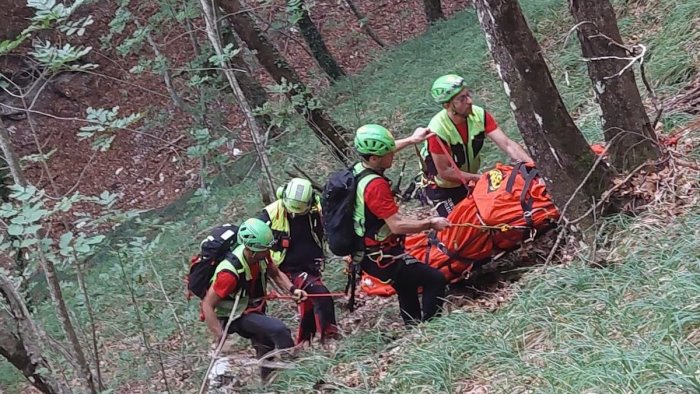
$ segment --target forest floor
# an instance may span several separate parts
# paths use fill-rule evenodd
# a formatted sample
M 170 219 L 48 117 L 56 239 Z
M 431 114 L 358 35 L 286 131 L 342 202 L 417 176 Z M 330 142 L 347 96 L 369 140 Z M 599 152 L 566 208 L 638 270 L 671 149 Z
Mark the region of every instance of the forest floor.
M 168 206 L 199 184 L 199 162 L 187 157 L 185 151 L 191 140 L 187 131 L 193 120 L 172 105 L 160 75 L 144 73 L 136 75 L 127 71 L 137 64 L 139 56 L 151 56 L 147 47 L 125 58 L 118 55 L 112 47 L 103 48 L 98 39 L 108 31 L 108 24 L 115 13 L 113 4 L 85 8 L 97 20 L 83 40 L 83 44 L 94 46 L 89 61 L 100 65 L 95 74 L 81 74 L 48 86 L 35 110 L 49 115 L 34 114 L 34 131 L 43 150 L 57 149 L 49 161 L 50 176 L 37 165 L 27 163 L 27 176 L 34 185 L 45 188 L 55 197 L 75 188 L 85 194 L 98 194 L 105 190 L 122 193 L 118 207 L 133 209 L 152 209 Z M 294 384 L 282 374 L 276 386 L 279 391 L 303 391 L 312 388 L 325 392 L 352 388 L 360 391 L 378 384 L 386 388 L 393 384 L 387 373 L 396 373 L 397 366 L 413 355 L 418 359 L 430 359 L 419 351 L 424 331 L 414 332 L 401 341 L 394 341 L 405 334 L 398 321 L 394 301 L 375 299 L 360 299 L 361 308 L 354 314 L 343 313 L 342 325 L 353 328 L 343 343 L 332 345 L 322 356 L 311 351 L 304 353 Z M 340 63 L 350 74 L 359 73 L 383 51 L 359 27 L 357 21 L 341 1 L 316 1 L 311 15 Z M 369 16 L 368 25 L 391 47 L 421 35 L 428 28 L 422 10 L 422 2 L 395 0 L 374 2 L 364 0 L 355 2 L 363 13 Z M 136 133 L 121 132 L 108 152 L 92 153 L 89 142 L 77 140 L 76 134 L 87 107 L 110 108 L 118 106 L 121 115 L 137 112 L 145 113 Z M 475 321 L 484 321 L 484 327 L 494 323 L 484 319 L 484 313 L 492 313 L 512 300 L 517 289 L 503 281 L 482 290 L 480 297 L 452 295 L 453 317 L 471 319 L 471 313 L 465 314 L 460 309 L 474 311 Z M 328 86 L 315 63 L 298 43 L 303 41 L 292 28 L 271 34 L 274 41 L 312 89 L 320 92 Z M 185 67 L 193 52 L 190 43 L 176 27 L 169 31 L 158 32 L 158 41 L 163 42 L 162 51 L 171 60 L 173 68 Z M 696 79 L 677 96 L 664 97 L 667 113 L 692 111 L 700 105 L 697 99 L 700 81 Z M 37 145 L 28 120 L 6 121 L 12 133 L 15 146 L 21 155 L 37 153 Z M 480 375 L 484 380 L 461 381 L 457 373 L 451 392 L 489 392 L 489 374 Z M 225 115 L 227 125 L 233 129 L 241 129 L 242 116 L 236 107 L 226 102 L 210 104 L 213 108 Z M 161 381 L 125 381 L 118 390 L 125 393 L 150 392 L 162 389 Z M 271 24 L 284 12 L 284 2 L 274 1 L 259 14 Z M 193 384 L 176 365 L 166 373 L 171 383 Z M 467 1 L 443 1 L 443 7 L 448 16 L 467 7 Z M 0 59 L 0 71 L 10 71 L 19 64 L 17 59 Z M 251 390 L 250 382 L 255 380 L 255 368 L 248 368 L 249 374 L 237 377 Z M 374 99 L 389 101 L 393 91 L 373 91 Z M 441 378 L 441 373 L 453 374 L 448 361 L 444 370 L 434 372 L 426 365 L 425 372 Z M 400 384 L 421 373 L 408 370 L 405 376 L 396 375 Z M 474 334 L 480 329 L 468 321 L 458 321 L 460 328 L 470 327 Z M 139 343 L 123 343 L 109 350 L 117 351 L 127 347 L 139 348 Z M 186 91 L 184 82 L 176 77 L 175 86 Z M 444 343 L 459 347 L 448 334 Z M 293 314 L 292 306 L 283 306 L 288 317 Z M 357 332 L 362 332 L 365 343 L 359 344 Z M 462 363 L 456 370 L 470 368 L 470 364 Z M 270 80 L 259 69 L 260 80 Z M 563 280 L 550 274 L 547 281 Z M 553 46 L 562 44 L 555 40 L 548 44 Z M 687 130 L 696 133 L 697 125 Z M 416 60 L 423 54 L 415 51 Z M 496 354 L 498 347 L 488 349 Z M 328 275 L 340 277 L 340 272 Z M 423 383 L 432 377 L 423 377 Z
M 93 47 L 87 61 L 99 65 L 94 73 L 73 75 L 46 86 L 34 108 L 34 132 L 28 120 L 5 121 L 12 136 L 12 141 L 20 156 L 38 153 L 37 144 L 44 153 L 55 150 L 48 161 L 50 175 L 37 163 L 26 163 L 25 168 L 28 181 L 57 197 L 75 189 L 86 195 L 95 195 L 105 191 L 122 194 L 117 207 L 129 209 L 149 209 L 167 206 L 188 190 L 199 185 L 199 161 L 188 158 L 185 152 L 191 140 L 188 131 L 193 119 L 173 105 L 160 75 L 149 73 L 133 74 L 128 71 L 138 63 L 140 56 L 153 57 L 146 46 L 138 53 L 123 57 L 117 54 L 113 46 L 105 48 L 99 39 L 109 32 L 109 24 L 114 16 L 115 4 L 85 5 L 80 14 L 91 14 L 96 22 L 74 43 Z M 333 54 L 349 74 L 362 70 L 382 49 L 360 30 L 358 22 L 342 1 L 317 1 L 310 12 Z M 364 15 L 370 15 L 368 24 L 390 47 L 423 33 L 427 27 L 421 1 L 389 0 L 378 2 L 363 0 L 355 3 Z M 89 141 L 79 139 L 76 134 L 84 122 L 87 107 L 109 109 L 118 106 L 120 116 L 141 112 L 143 119 L 135 132 L 121 130 L 107 152 L 92 152 Z M 300 43 L 304 41 L 294 29 L 288 28 L 271 35 L 274 42 L 311 88 L 320 89 L 329 84 L 308 52 Z M 164 43 L 160 49 L 170 61 L 173 69 L 185 67 L 194 54 L 190 42 L 176 26 L 172 31 L 157 32 L 157 40 Z M 235 105 L 218 103 L 212 108 L 226 115 L 228 127 L 236 128 L 243 123 L 243 115 Z M 285 11 L 284 2 L 274 1 L 255 11 L 270 24 Z M 0 57 L 0 71 L 10 76 L 22 66 L 21 56 Z M 446 15 L 462 10 L 467 1 L 442 1 Z M 10 8 L 4 11 L 12 15 L 27 14 L 26 9 Z M 17 17 L 11 29 L 19 30 L 27 21 Z M 175 77 L 175 87 L 184 89 L 182 81 Z M 270 80 L 263 72 L 258 70 L 261 80 Z M 197 31 L 202 40 L 206 39 L 202 31 Z M 124 35 L 134 30 L 126 29 Z

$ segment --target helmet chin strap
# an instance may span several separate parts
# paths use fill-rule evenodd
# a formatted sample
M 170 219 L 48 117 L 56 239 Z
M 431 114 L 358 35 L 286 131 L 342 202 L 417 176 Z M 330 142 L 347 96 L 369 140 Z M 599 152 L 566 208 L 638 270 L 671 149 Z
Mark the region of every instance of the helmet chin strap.
M 465 119 L 466 120 L 469 116 L 470 115 L 469 113 L 465 114 L 463 114 L 459 112 L 455 109 L 454 104 L 450 103 L 451 107 L 451 109 L 450 109 L 453 115 L 457 115 Z

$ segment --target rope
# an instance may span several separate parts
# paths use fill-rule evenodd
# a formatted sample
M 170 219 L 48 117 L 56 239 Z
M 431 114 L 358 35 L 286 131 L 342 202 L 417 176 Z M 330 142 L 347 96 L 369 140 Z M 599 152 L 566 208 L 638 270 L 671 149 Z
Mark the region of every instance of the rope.
M 238 292 L 235 300 L 234 305 L 230 313 L 226 324 L 221 337 L 217 346 L 213 354 L 209 365 L 206 372 L 201 386 L 198 394 L 203 394 L 207 386 L 209 375 L 218 356 L 221 351 L 226 340 L 228 336 L 228 331 L 231 324 L 236 310 L 241 296 L 241 292 Z
M 272 300 L 276 299 L 285 300 L 296 300 L 298 297 L 291 295 L 283 295 L 276 293 L 271 292 L 264 298 L 267 300 Z M 339 297 L 347 295 L 342 292 L 336 292 L 334 293 L 321 293 L 307 294 L 308 298 L 331 297 Z
M 397 255 L 384 254 L 383 250 L 379 250 L 379 251 L 367 254 L 367 257 L 375 263 L 376 263 L 379 268 L 383 269 L 389 266 L 394 263 L 394 261 L 398 260 L 411 254 L 407 252 Z M 382 264 L 381 261 L 386 260 L 390 260 L 386 264 Z M 378 255 L 378 257 L 374 258 L 372 257 Z

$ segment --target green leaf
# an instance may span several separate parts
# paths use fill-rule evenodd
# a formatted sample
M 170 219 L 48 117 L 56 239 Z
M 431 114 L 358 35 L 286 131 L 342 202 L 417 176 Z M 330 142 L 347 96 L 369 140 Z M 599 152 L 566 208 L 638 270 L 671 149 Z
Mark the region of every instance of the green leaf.
M 68 232 L 63 234 L 60 238 L 59 243 L 59 248 L 63 249 L 68 247 L 74 235 L 72 232 Z
M 189 146 L 186 152 L 189 157 L 193 158 L 197 158 L 205 156 L 208 152 L 208 151 L 205 146 L 199 145 L 195 145 L 197 146 Z
M 38 208 L 39 204 L 34 206 L 23 211 L 22 213 L 27 219 L 31 223 L 37 222 L 50 214 L 48 210 Z
M 83 243 L 82 243 L 75 246 L 75 251 L 79 253 L 84 254 L 90 253 L 91 250 L 90 245 Z
M 103 235 L 97 235 L 91 237 L 85 238 L 85 243 L 89 245 L 93 245 L 101 243 L 105 238 L 105 236 Z
M 10 224 L 7 228 L 7 233 L 12 236 L 18 236 L 23 234 L 24 232 L 24 226 L 17 224 Z
M 37 233 L 39 229 L 41 229 L 42 226 L 37 224 L 33 225 L 32 225 L 25 227 L 24 232 L 25 235 L 31 235 L 35 236 Z
M 34 245 L 38 242 L 36 238 L 26 238 L 22 240 L 19 246 L 20 248 L 24 248 L 29 247 Z

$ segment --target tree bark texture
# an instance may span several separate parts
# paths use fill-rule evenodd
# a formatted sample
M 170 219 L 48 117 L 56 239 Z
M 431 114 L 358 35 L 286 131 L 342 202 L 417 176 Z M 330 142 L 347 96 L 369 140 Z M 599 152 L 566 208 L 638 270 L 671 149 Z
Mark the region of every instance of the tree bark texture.
M 26 181 L 22 172 L 19 160 L 16 155 L 10 139 L 10 135 L 5 126 L 2 119 L 0 117 L 0 149 L 1 149 L 5 160 L 10 170 L 14 183 L 20 186 L 26 186 Z
M 441 19 L 444 19 L 444 15 L 441 8 L 441 0 L 423 0 L 426 16 L 429 23 L 433 23 Z
M 263 135 L 253 114 L 252 109 L 246 99 L 231 68 L 227 65 L 223 70 L 235 97 L 249 124 L 251 137 L 258 156 L 260 160 L 265 179 L 271 189 L 275 189 L 270 167 L 269 160 L 266 152 L 264 142 L 262 141 Z M 207 0 L 200 0 L 205 19 L 207 36 L 217 55 L 223 56 L 223 49 L 214 10 L 210 7 Z
M 294 20 L 299 28 L 304 39 L 311 50 L 317 63 L 326 74 L 334 80 L 338 80 L 341 77 L 346 75 L 345 73 L 327 48 L 320 32 L 315 25 L 311 18 L 303 0 L 287 0 L 287 7 L 289 16 Z
M 7 311 L 0 309 L 0 353 L 6 359 L 25 376 L 34 387 L 45 393 L 68 393 L 67 388 L 52 376 L 50 365 L 43 355 L 41 349 L 41 340 L 39 334 L 23 301 L 11 282 L 4 274 L 0 273 L 0 294 L 6 301 L 9 307 Z
M 358 20 L 363 31 L 371 37 L 380 47 L 384 48 L 386 45 L 374 32 L 370 27 L 366 19 L 354 4 L 353 0 L 345 0 L 345 2 L 348 6 L 353 14 Z
M 68 309 L 65 303 L 57 274 L 53 262 L 47 258 L 40 247 L 36 249 L 39 250 L 41 267 L 45 275 L 52 300 L 56 308 L 56 315 L 63 329 L 73 354 L 79 366 L 78 374 L 87 386 L 91 393 L 97 393 L 97 389 L 88 363 L 69 315 Z
M 594 168 L 595 155 L 567 111 L 547 67 L 538 44 L 527 24 L 517 0 L 477 0 L 475 3 L 482 28 L 486 36 L 486 40 L 507 94 L 520 131 L 547 184 L 554 201 L 568 218 L 577 218 L 585 214 L 591 206 L 591 197 L 598 198 L 608 184 L 608 172 L 602 163 Z
M 602 110 L 604 136 L 609 145 L 608 152 L 612 163 L 618 170 L 629 171 L 648 160 L 658 158 L 660 154 L 657 138 L 642 102 L 632 66 L 623 71 L 629 64 L 634 55 L 622 47 L 623 43 L 618 27 L 614 9 L 608 0 L 570 0 L 570 10 L 578 25 L 578 35 L 583 55 L 587 60 L 588 73 L 594 88 L 596 98 Z M 592 59 L 611 56 L 628 59 Z
M 234 69 L 235 76 L 248 103 L 254 108 L 261 108 L 268 100 L 267 93 L 263 87 L 252 74 L 249 66 L 244 59 L 243 53 L 239 53 L 238 55 L 233 57 L 230 62 Z M 239 39 L 233 31 L 233 27 L 227 24 L 226 28 L 221 31 L 222 46 L 226 46 L 231 43 L 234 49 L 242 48 L 239 44 Z M 283 132 L 279 128 L 272 126 L 272 119 L 266 115 L 256 115 L 255 117 L 260 125 L 266 130 L 270 130 L 270 136 L 276 136 Z
M 287 93 L 289 99 L 296 95 L 301 94 L 305 103 L 313 101 L 313 97 L 308 91 L 297 74 L 284 59 L 271 42 L 268 41 L 263 32 L 259 29 L 254 20 L 242 6 L 240 0 L 219 0 L 218 4 L 229 17 L 236 32 L 251 50 L 255 50 L 259 62 L 275 80 L 278 84 L 285 82 L 298 86 Z M 348 144 L 342 136 L 348 133 L 341 127 L 333 122 L 325 111 L 317 108 L 311 110 L 305 105 L 296 105 L 295 110 L 304 117 L 307 124 L 321 141 L 325 145 L 329 147 L 333 156 L 343 163 L 348 164 L 351 160 L 353 153 Z

